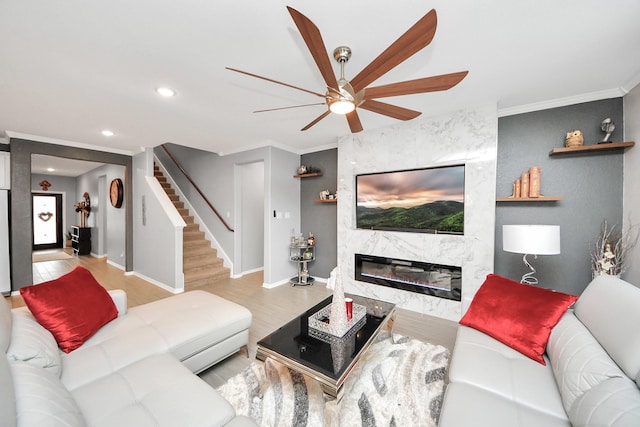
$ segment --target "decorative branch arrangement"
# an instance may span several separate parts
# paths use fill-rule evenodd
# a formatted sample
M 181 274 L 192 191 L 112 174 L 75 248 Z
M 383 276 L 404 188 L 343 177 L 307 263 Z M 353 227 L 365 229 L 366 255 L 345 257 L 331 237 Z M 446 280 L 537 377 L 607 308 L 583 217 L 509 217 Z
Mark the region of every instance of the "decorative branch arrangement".
M 592 273 L 594 278 L 599 275 L 604 274 L 619 276 L 627 270 L 628 266 L 628 252 L 637 244 L 640 234 L 640 230 L 637 225 L 632 225 L 625 231 L 616 231 L 616 225 L 609 227 L 608 223 L 604 221 L 598 238 L 593 247 L 591 254 Z

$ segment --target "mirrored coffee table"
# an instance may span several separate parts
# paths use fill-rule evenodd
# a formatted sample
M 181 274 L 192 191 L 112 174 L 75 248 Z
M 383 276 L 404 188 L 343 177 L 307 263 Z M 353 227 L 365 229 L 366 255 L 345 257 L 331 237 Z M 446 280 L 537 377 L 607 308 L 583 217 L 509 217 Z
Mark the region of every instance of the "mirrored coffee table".
M 382 330 L 391 332 L 395 314 L 395 304 L 354 295 L 345 295 L 352 298 L 354 303 L 367 307 L 364 321 L 359 322 L 341 338 L 328 335 L 309 327 L 308 318 L 331 303 L 332 296 L 325 299 L 278 329 L 258 342 L 256 358 L 263 361 L 268 357 L 294 370 L 317 380 L 325 393 L 340 400 L 342 396 L 344 382 Z

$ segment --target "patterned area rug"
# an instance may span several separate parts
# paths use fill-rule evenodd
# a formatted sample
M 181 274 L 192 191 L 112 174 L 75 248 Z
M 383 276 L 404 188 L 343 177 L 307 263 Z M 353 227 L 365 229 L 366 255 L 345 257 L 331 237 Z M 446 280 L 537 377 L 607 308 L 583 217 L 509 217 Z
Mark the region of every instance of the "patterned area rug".
M 418 426 L 423 427 L 436 426 L 439 417 L 450 353 L 445 347 L 424 343 L 415 339 L 395 335 L 393 343 L 388 334 L 382 334 L 377 342 L 372 345 L 345 384 L 344 396 L 339 404 L 323 395 L 320 385 L 314 380 L 291 370 L 268 358 L 265 363 L 255 362 L 244 371 L 232 378 L 217 390 L 235 407 L 237 413 L 251 417 L 261 426 L 277 427 L 372 426 Z

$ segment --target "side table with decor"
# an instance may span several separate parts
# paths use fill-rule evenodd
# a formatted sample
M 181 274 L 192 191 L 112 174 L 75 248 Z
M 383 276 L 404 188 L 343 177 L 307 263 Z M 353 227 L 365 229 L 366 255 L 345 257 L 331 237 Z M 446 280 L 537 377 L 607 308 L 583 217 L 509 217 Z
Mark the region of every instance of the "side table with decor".
M 315 278 L 310 276 L 308 269 L 308 262 L 311 262 L 315 260 L 315 245 L 310 245 L 306 243 L 302 244 L 298 243 L 292 243 L 289 248 L 289 260 L 297 263 L 298 268 L 298 272 L 297 276 L 290 279 L 290 283 L 294 286 L 298 285 L 303 286 L 314 284 Z

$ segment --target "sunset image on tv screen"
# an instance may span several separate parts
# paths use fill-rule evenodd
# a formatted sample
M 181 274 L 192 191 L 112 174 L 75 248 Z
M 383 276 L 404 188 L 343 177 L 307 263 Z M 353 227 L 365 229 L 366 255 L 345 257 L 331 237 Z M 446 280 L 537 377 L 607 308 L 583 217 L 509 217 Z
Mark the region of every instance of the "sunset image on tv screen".
M 356 176 L 356 216 L 357 228 L 386 230 L 462 234 L 464 230 L 464 165 L 360 175 Z

